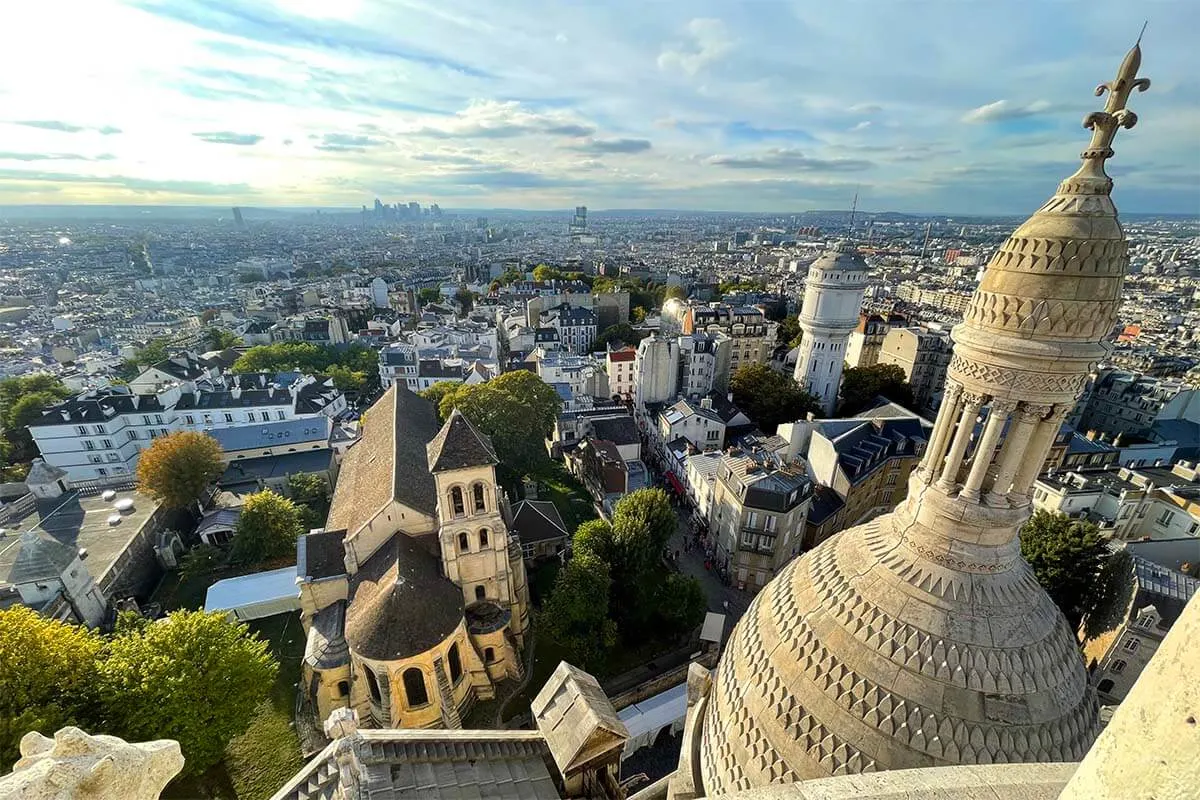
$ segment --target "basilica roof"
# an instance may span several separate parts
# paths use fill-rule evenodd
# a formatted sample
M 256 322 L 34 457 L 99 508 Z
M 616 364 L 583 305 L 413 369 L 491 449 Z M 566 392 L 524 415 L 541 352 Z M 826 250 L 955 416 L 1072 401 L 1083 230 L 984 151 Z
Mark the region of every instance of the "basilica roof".
M 365 658 L 384 661 L 400 660 L 422 653 L 446 639 L 464 620 L 464 604 L 462 590 L 441 574 L 436 548 L 436 536 L 411 537 L 398 532 L 368 559 L 351 579 L 349 604 L 346 617 L 345 637 L 354 653 Z

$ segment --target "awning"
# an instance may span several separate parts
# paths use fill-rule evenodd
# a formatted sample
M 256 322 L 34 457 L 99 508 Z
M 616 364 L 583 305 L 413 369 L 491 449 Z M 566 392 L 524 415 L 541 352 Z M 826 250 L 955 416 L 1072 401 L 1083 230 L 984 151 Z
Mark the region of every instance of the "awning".
M 669 471 L 665 474 L 669 483 L 677 494 L 682 495 L 686 494 L 686 490 L 673 472 Z

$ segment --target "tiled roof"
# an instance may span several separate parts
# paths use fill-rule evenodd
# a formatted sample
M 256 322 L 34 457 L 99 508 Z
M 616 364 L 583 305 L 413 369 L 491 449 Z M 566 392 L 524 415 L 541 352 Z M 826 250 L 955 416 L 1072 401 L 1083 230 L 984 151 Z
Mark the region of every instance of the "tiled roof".
M 347 531 L 343 529 L 304 534 L 298 538 L 297 567 L 297 578 L 301 580 L 309 579 L 316 580 L 342 575 L 346 572 L 344 560 L 344 542 Z
M 439 559 L 431 549 L 437 546 L 436 536 L 411 537 L 403 533 L 396 533 L 370 557 L 351 578 L 350 598 L 346 619 L 346 639 L 355 653 L 366 658 L 388 661 L 402 659 L 424 652 L 445 639 L 463 622 L 464 602 L 462 590 L 441 574 Z
M 568 532 L 554 503 L 548 501 L 522 500 L 514 506 L 510 528 L 514 529 L 522 543 L 529 543 L 567 536 Z
M 8 583 L 21 584 L 50 579 L 58 579 L 78 555 L 78 550 L 34 529 L 25 531 L 21 536 L 20 550 L 8 575 L 3 577 Z
M 498 464 L 499 460 L 489 438 L 478 430 L 460 410 L 456 408 L 438 433 L 427 445 L 428 468 L 431 473 L 477 466 Z

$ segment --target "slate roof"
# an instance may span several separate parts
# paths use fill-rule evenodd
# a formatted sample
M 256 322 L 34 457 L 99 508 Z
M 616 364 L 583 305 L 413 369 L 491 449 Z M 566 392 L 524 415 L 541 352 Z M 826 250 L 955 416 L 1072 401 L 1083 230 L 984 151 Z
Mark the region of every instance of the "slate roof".
M 489 438 L 478 430 L 461 411 L 456 408 L 437 434 L 426 446 L 428 463 L 428 468 L 431 473 L 477 466 L 498 464 L 499 460 Z
M 332 669 L 349 663 L 349 649 L 344 635 L 346 604 L 346 600 L 340 600 L 320 610 L 313 616 L 306 642 L 304 658 L 305 663 L 318 670 Z
M 569 773 L 613 748 L 622 747 L 629 736 L 628 730 L 618 717 L 613 706 L 593 676 L 564 662 L 560 663 L 530 705 L 538 729 L 545 738 L 556 763 L 563 773 Z
M 398 660 L 422 653 L 444 640 L 464 621 L 464 601 L 461 589 L 441 574 L 438 557 L 434 551 L 437 546 L 436 536 L 411 537 L 403 533 L 397 533 L 375 552 L 351 578 L 350 600 L 346 617 L 346 640 L 356 653 L 366 658 L 387 661 Z
M 236 526 L 241 516 L 241 507 L 234 508 L 221 508 L 206 512 L 202 517 L 194 532 L 199 535 L 213 529 L 222 528 L 231 528 Z
M 347 529 L 352 535 L 392 499 L 429 517 L 436 516 L 436 491 L 433 477 L 427 469 L 426 444 L 438 433 L 438 422 L 432 404 L 397 383 L 390 388 L 368 410 L 360 439 L 346 451 L 325 526 L 329 529 Z
M 591 424 L 595 438 L 607 440 L 619 445 L 640 444 L 641 440 L 636 424 L 632 416 L 625 415 L 592 419 Z
M 568 536 L 568 532 L 554 503 L 549 501 L 522 500 L 513 507 L 512 521 L 509 527 L 515 531 L 522 543 L 530 543 Z
M 346 529 L 304 534 L 298 538 L 297 557 L 297 578 L 301 580 L 307 579 L 318 580 L 345 574 L 344 545 Z
M 321 416 L 313 418 L 276 421 L 213 429 L 206 432 L 218 441 L 224 451 L 228 452 L 253 449 L 268 449 L 282 446 L 327 441 L 330 433 L 331 422 L 328 417 Z
M 58 579 L 78 555 L 78 550 L 32 528 L 21 534 L 20 551 L 6 579 L 8 583 L 21 584 L 50 579 Z
M 532 731 L 391 729 L 387 730 L 361 730 L 348 739 L 332 743 L 301 770 L 272 800 L 330 800 L 335 797 L 374 798 L 411 798 L 422 800 L 552 800 L 560 797 L 550 771 L 556 769 L 544 738 Z M 363 765 L 363 780 L 357 787 L 341 786 L 336 754 L 344 746 L 350 745 L 358 762 Z

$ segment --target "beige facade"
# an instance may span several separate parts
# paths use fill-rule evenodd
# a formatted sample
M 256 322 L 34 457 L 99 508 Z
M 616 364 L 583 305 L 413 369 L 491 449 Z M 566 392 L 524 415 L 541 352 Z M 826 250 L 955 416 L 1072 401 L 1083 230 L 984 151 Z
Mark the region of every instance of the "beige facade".
M 915 404 L 923 408 L 935 408 L 939 405 L 952 353 L 952 344 L 949 336 L 945 333 L 914 327 L 890 329 L 884 337 L 876 363 L 898 365 L 903 369 L 913 392 Z

